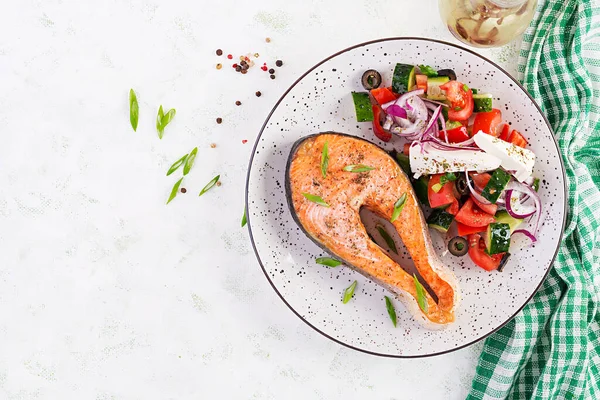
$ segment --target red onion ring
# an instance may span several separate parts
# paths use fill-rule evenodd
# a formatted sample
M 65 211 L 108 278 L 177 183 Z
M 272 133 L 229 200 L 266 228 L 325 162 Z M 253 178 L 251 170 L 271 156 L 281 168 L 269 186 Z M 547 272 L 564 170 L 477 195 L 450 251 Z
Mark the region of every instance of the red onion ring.
M 467 171 L 465 169 L 465 176 L 469 190 L 475 199 L 483 204 L 487 205 L 491 205 L 492 203 L 488 200 L 486 199 L 474 189 L 470 181 L 471 180 L 469 175 Z
M 395 104 L 394 104 L 390 106 L 384 111 L 389 115 L 390 115 L 394 117 L 398 117 L 406 119 L 407 118 L 407 114 L 406 110 L 399 106 Z
M 533 199 L 537 215 L 535 225 L 534 223 L 533 236 L 537 235 L 541 218 L 542 212 L 541 200 L 538 194 L 534 189 L 529 186 L 519 182 L 510 181 L 506 188 L 508 190 L 514 190 L 520 192 L 526 193 Z M 506 205 L 508 212 L 509 201 Z
M 532 242 L 533 243 L 534 243 L 538 240 L 537 239 L 534 234 L 533 234 L 527 230 L 523 229 L 518 229 L 513 232 L 511 236 L 518 233 L 518 234 L 522 234 L 529 238 Z
M 515 211 L 512 207 L 512 202 L 511 200 L 514 189 L 509 189 L 505 191 L 505 204 L 506 210 L 512 218 L 523 219 L 529 217 L 535 213 L 536 209 L 535 208 L 530 212 L 523 214 L 521 214 Z

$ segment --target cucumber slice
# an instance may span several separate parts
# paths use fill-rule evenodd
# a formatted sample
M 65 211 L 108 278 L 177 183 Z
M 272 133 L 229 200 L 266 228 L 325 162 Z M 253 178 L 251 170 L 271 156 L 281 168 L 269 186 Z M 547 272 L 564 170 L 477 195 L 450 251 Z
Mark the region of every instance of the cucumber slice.
M 454 215 L 450 214 L 443 210 L 436 209 L 432 213 L 427 220 L 428 226 L 442 233 L 447 233 L 451 224 L 454 219 Z
M 362 122 L 373 121 L 374 117 L 371 102 L 369 97 L 369 93 L 365 92 L 352 92 L 352 95 L 355 107 L 356 115 L 358 122 Z
M 429 177 L 425 176 L 421 176 L 420 178 L 413 181 L 413 186 L 416 195 L 420 202 L 425 205 L 429 207 L 428 193 L 428 189 Z
M 448 130 L 448 131 L 456 128 L 464 126 L 463 125 L 463 124 L 457 121 L 450 121 L 446 123 L 446 130 Z
M 500 223 L 496 222 L 488 225 L 487 231 L 484 239 L 486 246 L 487 253 L 491 255 L 496 254 L 507 252 L 509 250 L 510 242 L 510 225 L 506 223 Z
M 393 74 L 392 83 L 392 88 L 393 92 L 398 93 L 404 93 L 410 90 L 415 84 L 415 66 L 405 64 L 397 63 L 394 70 Z
M 518 219 L 511 216 L 510 215 L 507 211 L 503 210 L 502 211 L 498 211 L 495 216 L 496 222 L 508 224 L 510 228 L 510 233 L 512 234 L 517 227 L 522 224 L 523 220 L 524 219 Z
M 492 95 L 490 94 L 473 94 L 474 108 L 474 112 L 488 112 L 492 111 Z
M 440 76 L 428 78 L 427 87 L 427 98 L 434 100 L 446 100 L 446 96 L 439 87 L 444 84 L 448 82 L 450 78 L 446 76 Z
M 495 170 L 492 174 L 491 178 L 486 186 L 482 192 L 482 196 L 489 201 L 495 204 L 504 189 L 511 178 L 510 174 L 499 168 Z

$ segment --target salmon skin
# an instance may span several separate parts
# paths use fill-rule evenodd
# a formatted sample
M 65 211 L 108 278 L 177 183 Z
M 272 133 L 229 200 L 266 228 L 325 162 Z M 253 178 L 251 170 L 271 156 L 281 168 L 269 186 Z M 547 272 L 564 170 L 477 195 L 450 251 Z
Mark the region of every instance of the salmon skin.
M 457 281 L 453 274 L 439 259 L 432 245 L 429 230 L 409 179 L 392 157 L 379 147 L 365 140 L 349 135 L 331 132 L 312 135 L 302 138 L 293 145 L 286 168 L 286 193 L 289 207 L 294 219 L 305 233 L 319 246 L 348 266 L 387 288 L 401 300 L 414 317 L 427 328 L 440 329 L 455 320 L 455 309 L 459 298 Z M 438 298 L 437 302 L 427 293 L 428 312 L 424 313 L 418 304 L 414 279 L 380 247 L 370 239 L 359 215 L 361 207 L 365 207 L 388 221 L 392 218 L 395 203 L 406 193 L 406 200 L 399 217 L 393 222 L 419 273 Z M 325 178 L 322 174 L 321 163 L 323 148 L 327 142 L 329 159 Z M 344 170 L 348 165 L 361 165 L 372 167 L 370 171 L 357 173 Z M 319 196 L 329 207 L 308 200 L 304 194 Z

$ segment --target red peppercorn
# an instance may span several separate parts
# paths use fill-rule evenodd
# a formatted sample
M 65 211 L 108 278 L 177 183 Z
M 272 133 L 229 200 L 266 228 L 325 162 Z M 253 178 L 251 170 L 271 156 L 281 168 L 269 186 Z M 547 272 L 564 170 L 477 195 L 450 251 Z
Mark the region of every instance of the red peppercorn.
M 244 140 L 246 139 L 242 140 L 242 144 L 246 144 L 248 141 L 249 140 Z
M 238 66 L 237 62 L 236 64 L 235 62 L 232 66 L 233 68 L 237 68 Z
M 233 58 L 232 54 L 228 54 L 227 57 L 228 59 L 232 59 Z
M 265 65 L 260 68 L 264 71 L 267 71 L 268 69 L 269 68 Z

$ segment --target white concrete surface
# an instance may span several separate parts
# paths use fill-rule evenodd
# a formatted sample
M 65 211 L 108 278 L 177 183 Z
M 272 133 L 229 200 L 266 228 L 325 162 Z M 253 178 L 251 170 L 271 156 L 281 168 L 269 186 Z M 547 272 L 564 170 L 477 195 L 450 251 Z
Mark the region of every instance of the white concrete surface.
M 327 55 L 359 42 L 390 36 L 424 36 L 453 41 L 437 14 L 437 1 L 257 0 L 253 1 L 61 0 L 4 0 L 0 25 L 0 370 L 0 399 L 91 399 L 96 400 L 215 399 L 463 399 L 468 391 L 481 344 L 437 358 L 410 360 L 377 358 L 341 347 L 313 331 L 287 309 L 269 285 L 252 252 L 246 230 L 240 228 L 246 167 L 255 136 L 275 101 L 300 74 Z M 214 56 L 217 47 L 235 55 L 259 52 L 259 61 L 273 64 L 278 57 L 285 62 L 274 81 L 256 67 L 244 76 L 233 72 L 228 59 Z M 195 166 L 182 185 L 189 190 L 166 207 L 164 203 L 180 173 L 164 177 L 170 164 L 195 146 L 199 148 Z M 177 109 L 177 115 L 160 141 L 153 126 L 159 104 Z M 128 126 L 128 88 L 136 89 L 140 105 L 140 121 L 137 133 Z M 483 52 L 513 72 L 516 47 Z M 200 188 L 219 172 L 223 184 L 198 199 Z

